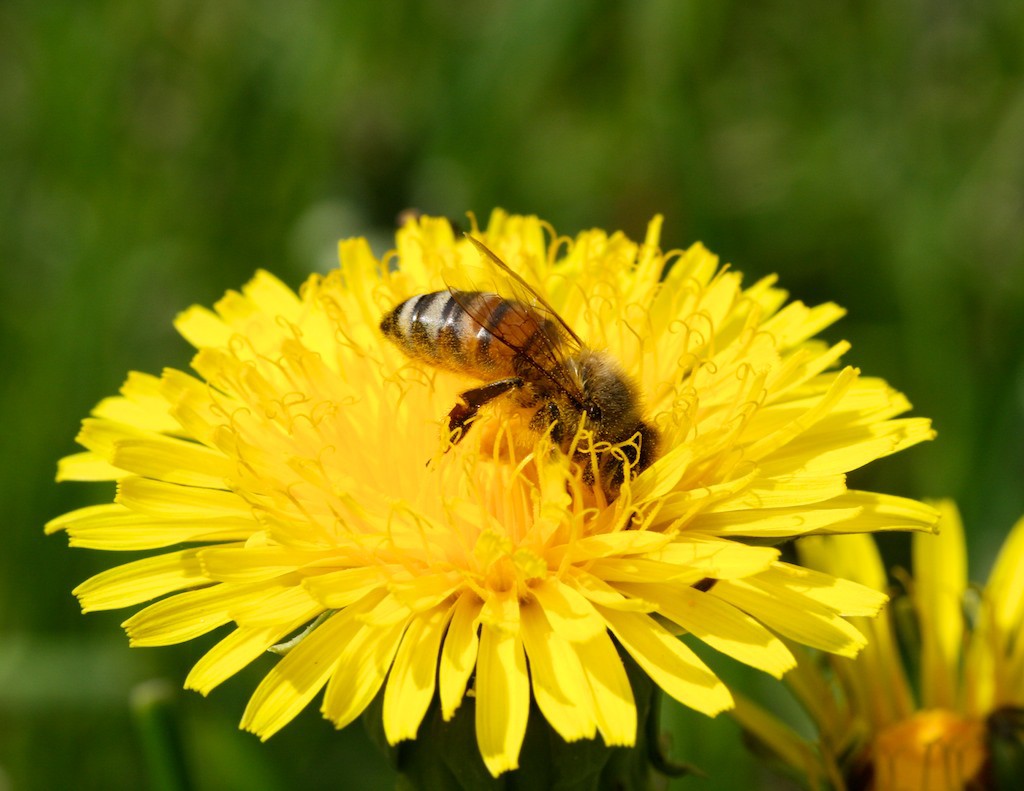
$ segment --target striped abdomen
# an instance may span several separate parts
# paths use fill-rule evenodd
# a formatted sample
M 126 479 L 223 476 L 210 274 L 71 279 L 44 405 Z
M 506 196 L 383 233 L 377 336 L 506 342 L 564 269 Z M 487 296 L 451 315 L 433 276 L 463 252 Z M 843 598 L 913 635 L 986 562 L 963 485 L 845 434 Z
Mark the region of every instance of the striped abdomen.
M 529 354 L 530 348 L 548 329 L 548 322 L 527 306 L 492 293 L 476 292 L 461 292 L 458 301 L 447 291 L 416 295 L 399 304 L 381 319 L 381 331 L 411 357 L 439 367 L 457 371 L 482 379 L 519 375 L 517 359 Z

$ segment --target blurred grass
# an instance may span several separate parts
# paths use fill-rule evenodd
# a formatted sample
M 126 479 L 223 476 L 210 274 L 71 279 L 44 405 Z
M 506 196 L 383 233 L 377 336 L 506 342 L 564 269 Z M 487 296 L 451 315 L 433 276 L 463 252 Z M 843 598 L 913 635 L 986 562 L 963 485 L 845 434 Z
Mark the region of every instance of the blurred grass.
M 701 240 L 752 278 L 775 271 L 797 299 L 842 302 L 851 314 L 830 336 L 855 343 L 848 360 L 902 388 L 939 429 L 940 441 L 871 466 L 851 483 L 912 496 L 955 496 L 965 512 L 975 578 L 983 575 L 999 540 L 1024 509 L 1024 145 L 1024 4 L 1007 0 L 971 4 L 870 0 L 816 6 L 784 0 L 759 3 L 494 1 L 481 4 L 303 0 L 287 4 L 158 0 L 142 3 L 7 0 L 0 9 L 0 314 L 2 494 L 7 538 L 0 558 L 0 785 L 21 789 L 138 787 L 143 767 L 126 708 L 132 684 L 159 675 L 178 685 L 202 646 L 130 652 L 117 627 L 123 613 L 81 616 L 68 590 L 113 560 L 42 537 L 41 524 L 65 510 L 111 496 L 105 487 L 52 484 L 55 458 L 71 451 L 78 421 L 131 370 L 187 366 L 188 350 L 169 326 L 174 313 L 194 302 L 208 304 L 263 265 L 296 286 L 311 269 L 330 267 L 336 238 L 360 233 L 384 249 L 396 214 L 407 206 L 456 217 L 471 209 L 484 218 L 493 206 L 540 214 L 566 233 L 597 225 L 640 235 L 651 214 L 665 213 L 668 247 Z M 203 700 L 193 694 L 181 698 L 199 788 L 379 788 L 387 771 L 356 725 L 340 737 L 311 710 L 264 747 L 234 728 L 260 667 Z M 709 747 L 684 735 L 700 725 L 687 720 L 676 739 L 698 753 L 678 756 L 715 771 L 701 758 L 715 754 L 728 779 L 680 786 L 730 788 L 739 772 L 754 777 L 726 732 Z

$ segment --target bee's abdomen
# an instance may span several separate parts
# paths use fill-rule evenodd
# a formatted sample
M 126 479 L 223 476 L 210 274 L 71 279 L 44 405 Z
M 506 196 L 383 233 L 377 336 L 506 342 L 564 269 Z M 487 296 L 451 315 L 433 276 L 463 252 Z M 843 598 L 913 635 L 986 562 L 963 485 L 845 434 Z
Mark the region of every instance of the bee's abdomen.
M 380 325 L 381 331 L 411 357 L 423 360 L 435 366 L 446 368 L 485 378 L 497 374 L 511 374 L 511 353 L 508 347 L 496 340 L 492 334 L 475 316 L 485 317 L 490 326 L 500 326 L 504 315 L 512 304 L 495 294 L 469 292 L 461 295 L 465 310 L 448 290 L 413 296 L 401 303 L 383 317 Z

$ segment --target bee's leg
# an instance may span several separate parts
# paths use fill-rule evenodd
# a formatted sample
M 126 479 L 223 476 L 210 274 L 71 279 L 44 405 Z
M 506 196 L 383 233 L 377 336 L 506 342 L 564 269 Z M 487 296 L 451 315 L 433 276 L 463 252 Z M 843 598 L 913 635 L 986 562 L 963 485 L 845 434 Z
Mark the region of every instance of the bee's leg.
M 561 446 L 564 438 L 564 433 L 557 405 L 552 401 L 547 401 L 534 414 L 530 422 L 530 428 L 538 433 L 542 433 L 550 428 L 550 437 L 555 444 Z
M 461 403 L 457 403 L 449 413 L 449 432 L 455 434 L 453 444 L 457 444 L 465 435 L 468 430 L 467 424 L 475 417 L 480 408 L 496 398 L 523 385 L 523 380 L 518 377 L 511 377 L 486 384 L 482 386 L 465 391 L 459 395 Z

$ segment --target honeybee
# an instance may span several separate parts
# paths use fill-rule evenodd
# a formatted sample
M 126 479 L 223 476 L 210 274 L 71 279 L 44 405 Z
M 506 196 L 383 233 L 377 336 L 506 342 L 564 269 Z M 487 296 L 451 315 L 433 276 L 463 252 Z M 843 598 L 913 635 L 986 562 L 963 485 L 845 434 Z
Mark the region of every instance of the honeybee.
M 552 441 L 582 465 L 584 481 L 592 486 L 597 480 L 607 496 L 614 498 L 622 484 L 627 466 L 633 476 L 649 466 L 655 455 L 658 438 L 656 430 L 642 419 L 637 388 L 608 353 L 589 349 L 541 295 L 480 241 L 467 234 L 466 238 L 507 277 L 511 298 L 483 291 L 448 290 L 416 295 L 395 306 L 379 323 L 382 333 L 412 359 L 479 379 L 485 384 L 462 392 L 447 418 L 453 445 L 465 436 L 481 407 L 507 394 L 515 407 L 533 411 L 528 427 L 539 434 L 549 430 Z M 596 456 L 587 448 L 572 448 L 580 421 L 591 433 Z

